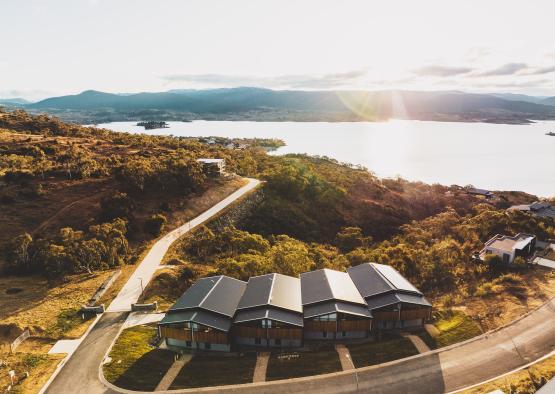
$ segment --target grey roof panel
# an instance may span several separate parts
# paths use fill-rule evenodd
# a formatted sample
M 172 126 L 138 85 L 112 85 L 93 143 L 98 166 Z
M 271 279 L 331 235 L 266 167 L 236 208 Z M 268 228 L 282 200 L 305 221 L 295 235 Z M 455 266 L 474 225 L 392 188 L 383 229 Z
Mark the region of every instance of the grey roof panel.
M 421 292 L 417 289 L 392 267 L 385 265 L 373 263 L 366 263 L 353 267 L 349 268 L 348 272 L 360 293 L 366 299 L 369 297 L 392 292 L 406 292 L 421 295 Z
M 255 307 L 267 304 L 273 281 L 273 274 L 264 275 L 250 278 L 245 291 L 238 305 L 238 309 L 249 308 Z
M 306 306 L 304 308 L 304 319 L 335 313 L 342 313 L 364 317 L 371 318 L 371 314 L 368 309 L 364 306 L 360 305 L 354 305 L 349 303 L 329 301 Z
M 176 302 L 170 309 L 170 311 L 193 309 L 200 308 L 216 312 L 229 317 L 233 316 L 246 287 L 246 283 L 226 276 L 215 276 L 200 279 L 191 286 Z
M 185 310 L 187 311 L 173 312 L 168 312 L 159 324 L 166 324 L 186 322 L 192 322 L 210 327 L 227 332 L 231 326 L 231 319 L 225 317 L 208 311 L 200 310 Z
M 255 308 L 257 309 L 240 310 L 235 317 L 234 323 L 246 322 L 264 319 L 269 319 L 285 323 L 302 327 L 303 325 L 303 319 L 301 315 L 297 313 L 279 309 L 273 308 Z
M 378 295 L 367 299 L 368 309 L 373 310 L 379 309 L 388 306 L 400 303 L 405 303 L 419 305 L 427 307 L 431 307 L 431 305 L 423 296 L 419 295 L 400 293 L 388 293 L 386 294 Z
M 430 302 L 424 297 L 419 295 L 406 294 L 402 293 L 398 293 L 397 296 L 400 301 L 404 303 L 408 303 L 418 305 L 430 307 L 432 306 Z
M 419 290 L 415 287 L 405 278 L 396 270 L 391 266 L 373 263 L 372 266 L 377 270 L 398 290 L 417 293 L 417 294 L 421 294 Z
M 279 274 L 269 274 L 250 278 L 247 285 L 245 292 L 238 306 L 238 309 L 244 309 L 253 308 L 266 305 L 269 305 L 298 312 L 302 312 L 301 295 L 301 287 L 299 279 Z
M 301 284 L 300 279 L 279 274 L 275 274 L 274 283 L 271 293 L 270 300 L 271 305 L 285 309 L 292 310 L 300 313 L 302 312 L 301 291 Z
M 394 290 L 393 286 L 384 278 L 369 264 L 365 263 L 360 265 L 348 268 L 348 272 L 360 293 L 364 298 L 378 294 L 395 291 Z
M 204 309 L 211 310 L 222 314 L 228 316 L 232 317 L 245 290 L 246 286 L 245 282 L 224 276 L 218 284 L 200 306 Z
M 301 276 L 302 302 L 304 306 L 329 300 L 334 300 L 348 302 L 358 304 L 364 304 L 364 301 L 356 287 L 348 274 L 343 272 L 325 269 L 300 274 Z
M 381 308 L 387 306 L 391 305 L 398 304 L 400 301 L 396 293 L 384 293 L 386 294 L 377 295 L 366 299 L 367 305 L 368 305 L 368 309 L 373 310 Z

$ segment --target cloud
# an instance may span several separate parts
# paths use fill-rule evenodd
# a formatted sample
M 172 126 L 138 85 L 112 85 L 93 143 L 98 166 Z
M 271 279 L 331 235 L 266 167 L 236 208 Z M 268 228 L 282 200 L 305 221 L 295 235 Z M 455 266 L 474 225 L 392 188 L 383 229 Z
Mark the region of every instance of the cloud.
M 555 72 L 555 66 L 547 66 L 549 67 L 533 68 L 532 68 L 522 74 L 526 75 L 541 75 L 550 73 Z
M 415 74 L 422 76 L 446 77 L 453 76 L 469 73 L 475 69 L 468 67 L 454 67 L 434 65 L 430 65 L 414 70 Z
M 528 65 L 525 63 L 507 63 L 496 68 L 474 74 L 477 76 L 500 76 L 513 75 L 528 68 Z
M 335 88 L 355 83 L 368 73 L 366 70 L 354 70 L 348 72 L 317 75 L 301 74 L 295 74 L 265 77 L 260 77 L 218 74 L 175 74 L 165 75 L 160 77 L 168 82 L 180 82 L 203 85 L 224 86 L 262 86 L 270 88 L 323 89 Z

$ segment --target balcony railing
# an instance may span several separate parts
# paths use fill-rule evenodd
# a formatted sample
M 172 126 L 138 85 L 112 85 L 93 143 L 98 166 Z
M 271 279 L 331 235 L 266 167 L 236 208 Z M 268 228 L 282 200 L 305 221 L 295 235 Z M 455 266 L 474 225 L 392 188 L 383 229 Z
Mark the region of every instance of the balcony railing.
M 170 338 L 185 341 L 205 342 L 221 344 L 228 344 L 228 337 L 226 333 L 213 330 L 207 331 L 201 330 L 192 332 L 188 329 L 179 329 L 160 326 L 160 333 L 163 338 Z

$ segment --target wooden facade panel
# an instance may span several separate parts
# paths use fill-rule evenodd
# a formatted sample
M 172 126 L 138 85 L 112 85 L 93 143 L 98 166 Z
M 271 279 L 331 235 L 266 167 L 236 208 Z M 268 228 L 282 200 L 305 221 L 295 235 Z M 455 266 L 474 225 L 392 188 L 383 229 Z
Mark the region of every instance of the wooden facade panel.
M 241 326 L 235 326 L 233 329 L 233 335 L 235 336 L 249 338 L 266 338 L 266 329 L 262 328 L 255 327 Z
M 284 328 L 271 328 L 273 329 L 268 329 L 268 338 L 273 339 L 302 339 L 302 329 Z
M 185 341 L 191 341 L 192 339 L 190 330 L 182 329 L 171 328 L 163 326 L 160 326 L 160 332 L 161 336 L 165 338 L 170 338 Z
M 339 331 L 369 331 L 371 327 L 371 321 L 369 320 L 341 320 L 337 323 L 339 323 Z
M 336 332 L 337 330 L 337 322 L 335 321 L 323 321 L 305 320 L 304 325 L 305 332 L 306 331 L 317 331 Z
M 414 320 L 422 318 L 425 319 L 429 319 L 431 316 L 431 308 L 419 308 L 421 309 L 403 310 L 402 309 L 400 314 L 398 311 L 376 311 L 372 312 L 373 317 L 375 321 L 392 320 Z
M 227 334 L 222 332 L 212 330 L 207 332 L 205 331 L 196 331 L 193 333 L 194 341 L 199 342 L 205 342 L 219 344 L 225 344 L 229 343 Z

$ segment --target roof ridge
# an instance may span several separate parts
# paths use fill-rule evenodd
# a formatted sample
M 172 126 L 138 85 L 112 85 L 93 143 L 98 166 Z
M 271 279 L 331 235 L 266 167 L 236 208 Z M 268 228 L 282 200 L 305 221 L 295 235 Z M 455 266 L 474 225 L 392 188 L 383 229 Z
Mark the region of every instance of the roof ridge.
M 220 275 L 219 278 L 209 291 L 207 293 L 201 301 L 200 301 L 198 306 L 203 308 L 203 305 L 206 300 L 208 297 L 224 277 L 223 275 Z
M 370 264 L 375 271 L 376 272 L 377 272 L 380 277 L 386 281 L 392 288 L 392 289 L 399 290 L 399 288 L 392 283 L 385 275 L 371 263 Z M 393 266 L 392 268 L 394 269 Z
M 329 289 L 333 300 L 337 299 L 329 280 L 327 273 L 327 272 L 331 270 L 327 268 L 323 268 L 324 274 L 325 279 L 326 277 L 326 283 Z
M 270 290 L 269 289 L 267 304 L 269 305 L 273 305 L 271 304 L 273 289 L 274 289 L 274 285 L 276 281 L 276 273 L 274 273 L 273 272 L 271 281 L 272 279 Z

